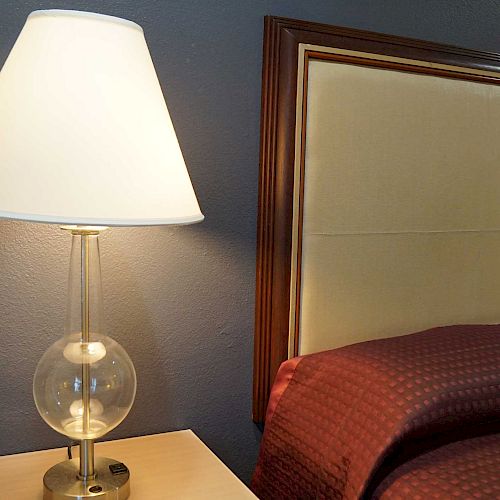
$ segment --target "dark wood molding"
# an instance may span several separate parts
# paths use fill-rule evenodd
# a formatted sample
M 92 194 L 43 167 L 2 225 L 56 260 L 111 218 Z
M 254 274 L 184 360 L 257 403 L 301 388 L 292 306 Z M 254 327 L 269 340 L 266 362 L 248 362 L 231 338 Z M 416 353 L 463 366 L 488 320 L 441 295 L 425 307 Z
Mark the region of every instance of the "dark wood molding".
M 291 253 L 295 139 L 298 51 L 300 43 L 332 47 L 495 72 L 500 72 L 500 54 L 465 49 L 418 40 L 352 29 L 277 17 L 265 17 L 262 89 L 259 195 L 258 214 L 254 364 L 253 414 L 254 422 L 263 422 L 271 387 L 279 366 L 288 356 Z M 498 78 L 459 73 L 454 76 L 452 72 L 439 69 L 419 68 L 418 72 L 436 75 L 498 84 Z M 356 64 L 360 62 L 351 57 L 346 63 Z M 397 69 L 415 71 L 415 67 L 401 67 Z

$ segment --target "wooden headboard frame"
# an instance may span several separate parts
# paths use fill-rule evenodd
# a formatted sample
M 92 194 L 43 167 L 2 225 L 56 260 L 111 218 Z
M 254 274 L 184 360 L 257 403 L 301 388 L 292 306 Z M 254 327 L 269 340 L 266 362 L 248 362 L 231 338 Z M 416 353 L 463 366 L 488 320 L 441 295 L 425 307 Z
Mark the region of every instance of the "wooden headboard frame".
M 294 175 L 297 85 L 299 44 L 306 44 L 365 52 L 494 72 L 500 72 L 500 55 L 458 48 L 417 40 L 277 17 L 265 17 L 262 98 L 260 166 L 258 218 L 256 285 L 256 300 L 254 364 L 253 417 L 255 422 L 263 422 L 272 384 L 280 364 L 289 357 L 291 278 L 292 221 L 294 194 Z M 440 75 L 441 69 L 427 67 L 419 70 L 432 75 Z M 469 79 L 478 81 L 478 77 L 471 75 Z M 487 77 L 479 77 L 484 81 Z

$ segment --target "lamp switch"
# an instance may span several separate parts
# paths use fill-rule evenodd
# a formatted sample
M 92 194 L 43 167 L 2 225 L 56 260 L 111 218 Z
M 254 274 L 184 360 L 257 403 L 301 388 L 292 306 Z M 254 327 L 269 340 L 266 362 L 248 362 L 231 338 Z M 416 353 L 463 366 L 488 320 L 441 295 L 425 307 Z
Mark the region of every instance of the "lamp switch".
M 128 469 L 125 464 L 121 463 L 116 463 L 109 465 L 110 472 L 114 475 L 123 474 L 128 472 Z

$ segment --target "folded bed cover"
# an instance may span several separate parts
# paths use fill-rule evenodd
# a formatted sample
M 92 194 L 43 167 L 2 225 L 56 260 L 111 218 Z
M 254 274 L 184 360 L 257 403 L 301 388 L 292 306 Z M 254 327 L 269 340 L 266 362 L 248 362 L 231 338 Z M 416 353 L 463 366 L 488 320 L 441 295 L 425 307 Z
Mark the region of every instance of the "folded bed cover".
M 259 458 L 252 482 L 253 491 L 262 499 L 371 498 L 381 482 L 400 465 L 442 445 L 472 437 L 499 432 L 500 412 L 500 327 L 496 325 L 463 325 L 437 328 L 401 337 L 371 341 L 292 359 L 284 363 L 278 373 L 270 400 Z
M 390 500 L 425 499 L 478 498 L 486 500 L 500 499 L 500 434 L 493 434 L 452 443 L 420 455 L 397 468 L 378 486 L 373 496 L 376 500 Z

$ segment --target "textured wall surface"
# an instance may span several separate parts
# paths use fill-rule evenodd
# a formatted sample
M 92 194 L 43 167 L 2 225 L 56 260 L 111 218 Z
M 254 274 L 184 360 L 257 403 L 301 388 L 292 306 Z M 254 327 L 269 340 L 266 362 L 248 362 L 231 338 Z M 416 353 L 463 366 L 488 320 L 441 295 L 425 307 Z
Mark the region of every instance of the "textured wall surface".
M 101 245 L 106 315 L 109 334 L 127 348 L 138 373 L 137 400 L 128 418 L 108 437 L 123 437 L 191 427 L 245 481 L 253 469 L 260 435 L 251 422 L 251 398 L 255 235 L 257 192 L 262 30 L 264 14 L 280 15 L 424 39 L 478 49 L 500 52 L 500 9 L 498 0 L 212 0 L 45 0 L 1 0 L 0 5 L 0 65 L 4 61 L 29 12 L 43 7 L 87 10 L 128 18 L 142 24 L 206 221 L 195 226 L 112 230 L 103 235 Z M 32 375 L 42 352 L 62 334 L 70 238 L 56 227 L 0 220 L 0 455 L 62 445 L 66 440 L 47 427 L 37 414 L 31 395 Z

